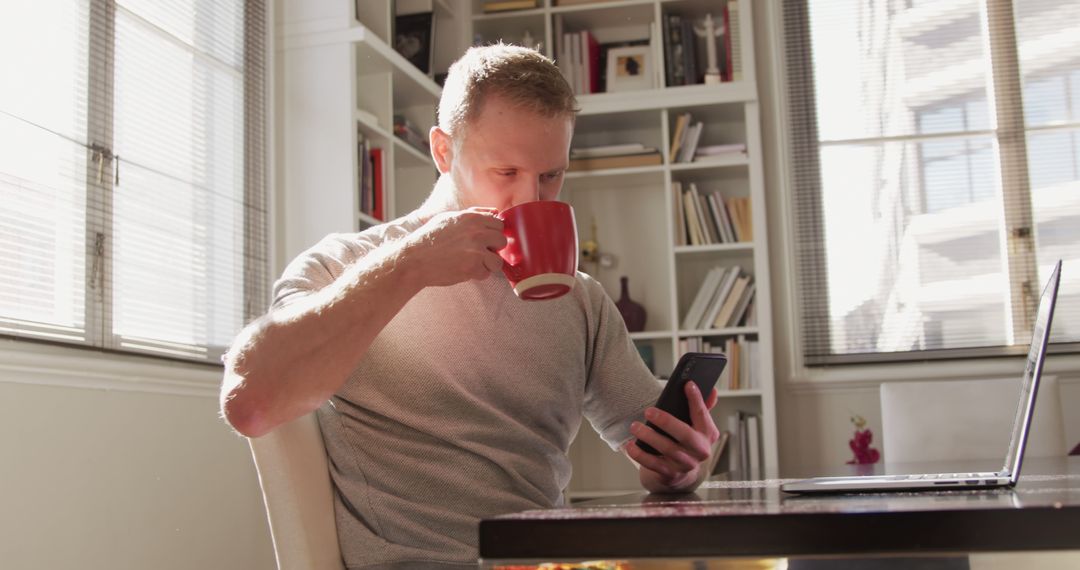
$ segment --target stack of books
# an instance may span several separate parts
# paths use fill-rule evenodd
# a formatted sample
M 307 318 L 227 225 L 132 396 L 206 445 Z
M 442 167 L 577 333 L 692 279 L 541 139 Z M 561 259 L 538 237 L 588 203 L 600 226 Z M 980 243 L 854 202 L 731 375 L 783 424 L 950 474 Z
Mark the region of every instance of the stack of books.
M 752 317 L 756 287 L 752 275 L 745 273 L 738 265 L 730 267 L 715 267 L 708 272 L 697 292 L 682 322 L 681 330 L 692 330 L 723 329 L 741 326 L 749 326 L 748 320 Z
M 720 13 L 713 13 L 714 24 L 722 30 L 721 37 L 707 39 L 697 33 L 695 27 L 702 27 L 702 20 L 671 12 L 663 13 L 661 25 L 664 45 L 665 69 L 665 82 L 668 87 L 703 83 L 705 72 L 708 66 L 706 41 L 715 41 L 718 58 L 717 64 L 722 82 L 737 81 L 742 79 L 741 43 L 737 0 L 729 0 L 721 3 Z
M 728 357 L 728 362 L 716 386 L 718 390 L 732 390 L 755 389 L 760 387 L 756 370 L 758 361 L 759 347 L 758 341 L 749 339 L 744 334 L 723 339 L 718 343 L 714 343 L 699 337 L 691 337 L 680 339 L 679 344 L 680 354 L 687 352 L 708 352 L 724 354 Z
M 732 156 L 738 156 L 745 157 L 747 150 L 745 143 L 734 143 L 707 145 L 700 145 L 704 125 L 702 121 L 694 122 L 691 113 L 683 113 L 676 117 L 669 156 L 672 163 L 683 163 L 707 161 L 720 161 Z
M 708 193 L 700 193 L 695 183 L 689 183 L 685 189 L 680 181 L 673 181 L 672 186 L 676 218 L 676 245 L 706 245 L 724 243 L 749 242 L 753 240 L 753 233 L 751 203 L 748 197 L 724 197 L 719 190 Z
M 662 156 L 658 149 L 646 146 L 640 143 L 627 143 L 590 147 L 582 147 L 570 149 L 569 172 L 657 165 L 662 164 Z
M 761 480 L 763 472 L 761 445 L 761 422 L 760 417 L 757 413 L 740 411 L 727 417 L 727 430 L 730 434 L 727 447 L 727 464 L 729 471 L 738 472 L 745 480 Z
M 384 222 L 384 171 L 383 149 L 376 147 L 372 147 L 362 133 L 358 133 L 358 164 L 360 185 L 358 198 L 360 212 Z

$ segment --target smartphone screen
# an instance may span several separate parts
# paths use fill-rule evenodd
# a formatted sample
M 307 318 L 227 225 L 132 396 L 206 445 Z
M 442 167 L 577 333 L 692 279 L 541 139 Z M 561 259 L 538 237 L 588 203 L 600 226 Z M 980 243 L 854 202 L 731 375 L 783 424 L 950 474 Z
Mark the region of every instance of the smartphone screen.
M 697 385 L 703 397 L 707 397 L 715 385 L 727 362 L 727 358 L 724 354 L 710 353 L 691 353 L 684 354 L 676 365 L 668 381 L 657 402 L 656 407 L 669 413 L 687 424 L 691 424 L 690 408 L 685 392 L 685 384 L 692 381 Z M 661 455 L 656 449 L 642 441 L 635 441 L 636 445 L 648 453 L 655 455 Z M 672 437 L 650 422 L 646 422 L 647 426 L 672 439 Z

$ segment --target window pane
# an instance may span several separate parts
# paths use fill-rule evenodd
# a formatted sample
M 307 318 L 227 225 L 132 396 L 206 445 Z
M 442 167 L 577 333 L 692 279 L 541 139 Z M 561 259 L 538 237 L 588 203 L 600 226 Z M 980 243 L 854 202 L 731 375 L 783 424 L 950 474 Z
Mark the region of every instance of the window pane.
M 78 142 L 86 138 L 87 12 L 85 2 L 69 0 L 32 1 L 5 3 L 5 17 L 0 19 L 0 76 L 13 81 L 0 91 L 0 268 L 0 332 L 81 341 L 85 339 L 85 281 L 86 229 L 85 150 Z
M 1007 283 L 1000 246 L 1001 202 L 995 176 L 974 177 L 974 169 L 986 170 L 991 140 L 982 137 L 963 141 L 935 142 L 931 151 L 919 152 L 920 143 L 883 143 L 875 145 L 838 145 L 822 148 L 821 156 L 826 240 L 829 313 L 833 333 L 830 346 L 813 347 L 821 353 L 886 352 L 988 346 L 1006 344 Z
M 1072 0 L 1025 0 L 1016 4 L 1019 48 L 1024 89 L 1025 118 L 1028 128 L 1054 126 L 1058 129 L 1029 131 L 1027 138 L 1032 207 L 1035 221 L 1036 254 L 1042 280 L 1047 279 L 1054 263 L 1059 259 L 1063 260 L 1062 282 L 1051 337 L 1057 341 L 1080 341 L 1080 54 L 1080 4 Z
M 986 101 L 987 72 L 980 4 L 977 0 L 960 0 L 949 2 L 946 10 L 938 3 L 919 4 L 905 8 L 899 2 L 884 0 L 853 1 L 809 0 L 815 90 L 820 138 L 824 140 L 843 140 L 949 130 L 984 129 L 991 123 L 986 105 L 971 105 L 968 120 L 931 120 L 920 129 L 916 115 L 918 109 L 960 97 L 976 101 Z
M 135 14 L 117 11 L 115 148 L 122 160 L 120 182 L 115 191 L 115 250 L 114 333 L 127 345 L 197 354 L 198 346 L 224 347 L 243 324 L 244 212 L 243 144 L 244 86 L 242 71 L 181 42 Z

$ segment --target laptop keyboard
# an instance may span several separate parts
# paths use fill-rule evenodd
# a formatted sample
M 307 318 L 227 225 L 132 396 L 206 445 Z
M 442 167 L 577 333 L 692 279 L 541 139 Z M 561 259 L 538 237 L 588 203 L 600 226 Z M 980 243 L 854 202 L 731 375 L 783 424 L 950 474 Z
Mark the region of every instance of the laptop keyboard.
M 1003 473 L 993 472 L 983 472 L 979 473 L 954 473 L 922 474 L 898 475 L 893 477 L 900 480 L 927 480 L 950 479 L 993 479 L 1007 476 Z

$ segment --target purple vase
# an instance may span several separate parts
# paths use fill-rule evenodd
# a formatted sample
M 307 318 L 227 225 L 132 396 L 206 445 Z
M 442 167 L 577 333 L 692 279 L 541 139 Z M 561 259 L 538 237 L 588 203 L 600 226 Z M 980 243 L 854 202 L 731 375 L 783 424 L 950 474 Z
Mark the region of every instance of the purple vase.
M 646 311 L 644 307 L 629 298 L 628 289 L 628 277 L 622 275 L 621 280 L 621 294 L 619 299 L 616 303 L 616 307 L 622 316 L 629 332 L 638 332 L 644 330 L 646 319 Z

